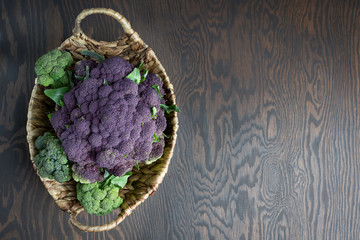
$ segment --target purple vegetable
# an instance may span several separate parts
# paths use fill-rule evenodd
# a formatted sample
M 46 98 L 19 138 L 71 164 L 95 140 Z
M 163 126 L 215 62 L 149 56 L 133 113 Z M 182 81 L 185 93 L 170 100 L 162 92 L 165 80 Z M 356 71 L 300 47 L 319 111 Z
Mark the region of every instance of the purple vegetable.
M 159 98 L 157 91 L 151 86 L 158 85 L 160 92 L 164 97 L 163 83 L 160 78 L 153 74 L 148 74 L 144 82 L 138 85 L 132 80 L 125 78 L 134 68 L 132 64 L 119 57 L 106 58 L 102 63 L 97 63 L 91 60 L 84 60 L 75 65 L 75 74 L 82 77 L 86 75 L 85 66 L 89 66 L 90 76 L 83 81 L 79 80 L 73 88 L 63 96 L 65 105 L 51 117 L 51 123 L 62 142 L 62 146 L 69 160 L 73 162 L 73 169 L 78 179 L 87 180 L 91 182 L 101 181 L 103 177 L 103 168 L 116 176 L 120 176 L 131 169 L 138 162 L 146 163 L 150 155 L 160 157 L 163 151 L 163 143 L 162 134 L 166 127 L 166 121 L 163 109 L 159 106 L 166 101 Z M 161 144 L 157 142 L 153 143 L 154 134 L 162 140 Z M 156 116 L 152 116 L 152 107 L 156 107 Z

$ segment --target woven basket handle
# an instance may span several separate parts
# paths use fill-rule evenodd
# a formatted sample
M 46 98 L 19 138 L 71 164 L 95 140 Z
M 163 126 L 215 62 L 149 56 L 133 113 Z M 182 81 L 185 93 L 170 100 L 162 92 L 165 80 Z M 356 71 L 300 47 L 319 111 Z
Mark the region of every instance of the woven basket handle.
M 110 230 L 114 228 L 121 222 L 122 222 L 125 217 L 126 213 L 120 212 L 120 214 L 115 219 L 108 223 L 101 225 L 91 226 L 80 223 L 77 219 L 78 214 L 82 212 L 85 209 L 81 208 L 79 209 L 71 212 L 69 221 L 76 227 L 81 230 L 83 231 L 90 232 L 100 232 Z
M 77 17 L 75 21 L 75 26 L 73 30 L 74 35 L 75 34 L 80 34 L 80 33 L 85 35 L 82 30 L 80 26 L 81 21 L 88 16 L 94 14 L 104 14 L 112 17 L 120 23 L 124 30 L 125 34 L 129 35 L 130 37 L 135 32 L 132 28 L 129 22 L 119 13 L 111 9 L 101 8 L 92 8 L 90 9 L 84 9 Z

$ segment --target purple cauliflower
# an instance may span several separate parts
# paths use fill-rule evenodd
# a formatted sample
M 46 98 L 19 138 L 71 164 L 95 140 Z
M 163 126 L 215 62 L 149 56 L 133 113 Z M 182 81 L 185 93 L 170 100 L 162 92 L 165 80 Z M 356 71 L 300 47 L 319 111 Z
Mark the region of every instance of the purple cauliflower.
M 165 142 L 163 138 L 158 142 L 153 143 L 152 150 L 146 162 L 148 164 L 149 164 L 159 159 L 163 154 Z
M 82 81 L 78 81 L 72 89 L 64 95 L 64 106 L 52 115 L 51 122 L 54 129 L 61 140 L 63 149 L 67 155 L 69 160 L 73 162 L 74 179 L 79 179 L 83 182 L 93 182 L 102 181 L 104 169 L 116 176 L 120 176 L 134 167 L 137 162 L 145 164 L 149 160 L 161 157 L 164 145 L 163 133 L 166 127 L 166 121 L 163 110 L 159 105 L 165 103 L 164 98 L 158 95 L 165 96 L 162 80 L 156 74 L 148 74 L 145 80 L 138 84 L 126 77 L 133 71 L 134 66 L 127 61 L 119 57 L 113 57 L 104 60 L 101 64 L 90 60 L 84 60 L 75 65 L 75 75 L 86 78 L 86 66 L 89 66 L 88 78 Z M 158 86 L 158 91 L 154 86 Z
M 89 66 L 89 69 L 92 69 L 96 67 L 97 64 L 98 63 L 92 60 L 83 60 L 81 61 L 76 63 L 75 68 L 75 75 L 81 77 L 85 77 L 86 75 L 86 66 Z

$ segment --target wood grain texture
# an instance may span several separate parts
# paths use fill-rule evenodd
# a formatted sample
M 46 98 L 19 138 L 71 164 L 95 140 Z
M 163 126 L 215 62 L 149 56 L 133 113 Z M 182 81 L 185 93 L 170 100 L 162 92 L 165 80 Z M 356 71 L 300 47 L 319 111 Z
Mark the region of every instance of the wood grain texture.
M 358 239 L 360 226 L 360 139 L 360 98 L 359 54 L 360 38 L 360 2 L 347 0 L 311 0 L 197 1 L 164 0 L 142 1 L 60 1 L 0 0 L 0 157 L 2 166 L 0 170 L 0 239 Z M 47 51 L 56 47 L 71 34 L 75 18 L 82 9 L 99 6 L 111 8 L 123 14 L 142 38 L 156 53 L 171 79 L 181 111 L 177 145 L 168 173 L 156 193 L 141 205 L 115 229 L 104 233 L 86 233 L 78 231 L 68 223 L 69 216 L 60 210 L 40 182 L 32 168 L 26 142 L 26 123 L 27 105 L 34 82 L 33 66 L 37 58 Z M 97 16 L 82 23 L 85 32 L 99 40 L 111 40 L 122 32 L 117 23 L 109 18 Z M 114 216 L 100 218 L 83 216 L 79 219 L 97 225 Z

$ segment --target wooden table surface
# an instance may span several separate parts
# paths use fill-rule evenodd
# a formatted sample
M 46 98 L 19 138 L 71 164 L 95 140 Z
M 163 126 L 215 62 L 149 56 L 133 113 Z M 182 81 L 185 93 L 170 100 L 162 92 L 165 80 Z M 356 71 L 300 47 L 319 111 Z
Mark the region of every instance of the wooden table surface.
M 259 0 L 189 1 L 185 0 L 111 1 L 0 0 L 0 184 L 0 239 L 358 239 L 360 235 L 360 109 L 359 63 L 360 59 L 360 1 L 342 0 Z M 166 70 L 174 86 L 178 104 L 182 111 L 179 117 L 180 125 L 177 144 L 168 172 L 156 193 L 141 205 L 115 229 L 104 233 L 87 233 L 79 231 L 68 223 L 69 215 L 59 209 L 38 178 L 30 162 L 26 137 L 27 106 L 34 83 L 34 63 L 39 56 L 58 46 L 71 35 L 75 19 L 82 9 L 93 7 L 112 8 L 125 16 L 142 38 L 156 53 Z M 123 34 L 120 25 L 110 17 L 92 16 L 82 22 L 83 31 L 98 40 L 114 40 Z M 84 217 L 81 219 L 95 225 L 112 217 Z

